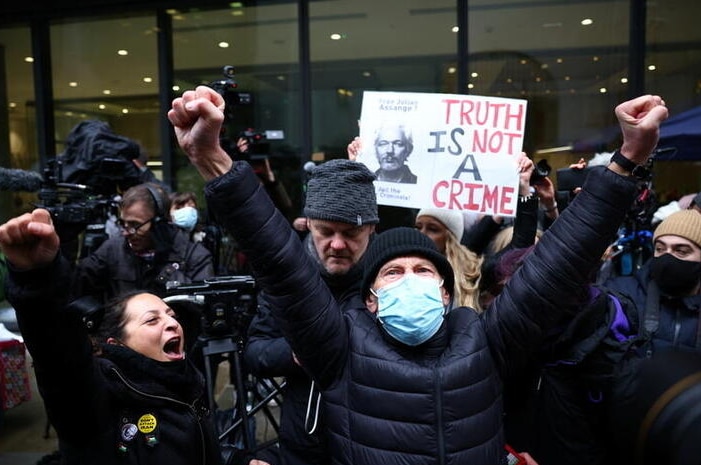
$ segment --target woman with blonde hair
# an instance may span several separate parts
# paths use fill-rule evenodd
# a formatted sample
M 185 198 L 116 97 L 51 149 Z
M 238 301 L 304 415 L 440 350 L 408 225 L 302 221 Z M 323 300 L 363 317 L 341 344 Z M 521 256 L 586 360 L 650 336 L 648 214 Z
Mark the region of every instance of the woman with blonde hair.
M 479 283 L 481 272 L 482 258 L 464 246 L 460 242 L 464 231 L 463 214 L 459 211 L 430 208 L 424 208 L 418 212 L 414 227 L 432 239 L 440 251 L 444 254 L 455 271 L 455 292 L 453 300 L 453 307 L 462 306 L 473 308 L 480 313 L 481 309 L 479 305 Z

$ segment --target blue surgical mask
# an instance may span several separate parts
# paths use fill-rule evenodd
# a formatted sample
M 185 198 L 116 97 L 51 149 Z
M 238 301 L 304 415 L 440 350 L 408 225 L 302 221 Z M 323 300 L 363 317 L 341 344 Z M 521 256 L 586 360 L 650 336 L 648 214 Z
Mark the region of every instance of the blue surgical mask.
M 198 219 L 198 212 L 196 208 L 189 206 L 184 207 L 173 211 L 172 214 L 173 223 L 178 226 L 188 231 L 192 231 L 195 227 L 197 223 Z
M 419 277 L 414 274 L 408 274 L 376 291 L 370 290 L 378 299 L 378 318 L 387 333 L 397 340 L 409 346 L 416 346 L 423 343 L 436 334 L 442 323 L 445 310 L 441 294 L 442 283 L 430 278 Z

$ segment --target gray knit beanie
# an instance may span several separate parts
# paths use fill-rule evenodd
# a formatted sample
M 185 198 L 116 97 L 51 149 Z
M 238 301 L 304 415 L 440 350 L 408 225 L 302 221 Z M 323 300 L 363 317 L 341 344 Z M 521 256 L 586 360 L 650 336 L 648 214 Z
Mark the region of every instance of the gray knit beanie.
M 334 221 L 358 225 L 377 224 L 379 220 L 375 189 L 373 182 L 377 177 L 364 164 L 346 159 L 333 159 L 315 167 L 311 173 L 307 186 L 304 216 L 311 219 Z

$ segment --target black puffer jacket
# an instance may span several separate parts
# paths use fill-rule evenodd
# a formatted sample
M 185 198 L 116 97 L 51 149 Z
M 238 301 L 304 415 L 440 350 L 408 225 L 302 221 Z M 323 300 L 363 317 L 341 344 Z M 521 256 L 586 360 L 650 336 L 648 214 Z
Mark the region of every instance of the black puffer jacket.
M 93 356 L 91 345 L 79 316 L 65 310 L 65 290 L 69 280 L 68 264 L 60 258 L 49 268 L 21 273 L 11 271 L 8 286 L 8 296 L 16 311 L 20 329 L 32 358 L 38 385 L 51 423 L 57 431 L 63 456 L 69 464 L 94 465 L 124 464 L 219 465 L 222 461 L 216 433 L 207 409 L 203 376 L 188 362 L 159 363 L 124 347 L 106 346 L 102 357 Z
M 248 338 L 244 354 L 247 365 L 254 374 L 264 377 L 285 376 L 286 386 L 283 391 L 283 401 L 280 412 L 279 451 L 281 465 L 325 465 L 329 462 L 324 415 L 316 410 L 316 396 L 320 395 L 318 388 L 314 387 L 310 402 L 310 392 L 312 388 L 312 380 L 304 370 L 294 362 L 291 348 L 275 321 L 272 309 L 262 293 L 258 299 L 258 311 L 248 328 Z M 364 304 L 360 296 L 360 281 L 362 277 L 362 268 L 358 265 L 352 267 L 345 275 L 330 275 L 318 264 L 322 276 L 343 311 L 360 307 Z M 318 257 L 310 234 L 303 240 L 306 250 L 318 263 Z M 310 433 L 316 421 L 314 432 Z
M 80 261 L 77 267 L 73 291 L 75 296 L 94 295 L 98 300 L 105 301 L 128 290 L 145 289 L 162 297 L 166 295 L 166 281 L 179 281 L 185 283 L 202 280 L 214 276 L 213 260 L 210 251 L 199 243 L 192 242 L 186 233 L 178 230 L 174 225 L 170 229 L 174 239 L 168 251 L 156 255 L 153 260 L 146 260 L 137 256 L 130 250 L 124 237 L 120 236 L 111 237 L 106 241 L 92 254 Z
M 291 228 L 265 195 L 249 165 L 239 162 L 226 174 L 209 182 L 205 190 L 210 208 L 245 249 L 261 289 L 265 290 L 294 352 L 323 390 L 334 463 L 359 465 L 384 463 L 423 464 L 498 464 L 503 462 L 501 377 L 524 366 L 542 342 L 543 334 L 572 317 L 563 310 L 583 303 L 588 298 L 585 287 L 635 195 L 635 183 L 604 168 L 594 170 L 582 192 L 546 234 L 491 307 L 480 316 L 465 308 L 451 310 L 442 331 L 431 340 L 416 348 L 399 347 L 387 341 L 372 315 L 362 308 L 343 314 Z
M 652 318 L 657 320 L 657 326 L 651 335 L 651 342 L 646 348 L 651 352 L 643 355 L 651 355 L 654 351 L 667 350 L 701 351 L 701 340 L 699 334 L 701 307 L 701 295 L 674 298 L 661 295 L 655 286 L 653 297 L 649 293 L 651 286 L 650 267 L 651 263 L 649 259 L 646 264 L 632 276 L 619 276 L 607 281 L 601 286 L 628 296 L 634 303 L 641 321 Z M 659 304 L 648 309 L 648 298 L 655 299 Z M 657 316 L 645 314 L 653 311 L 657 312 Z

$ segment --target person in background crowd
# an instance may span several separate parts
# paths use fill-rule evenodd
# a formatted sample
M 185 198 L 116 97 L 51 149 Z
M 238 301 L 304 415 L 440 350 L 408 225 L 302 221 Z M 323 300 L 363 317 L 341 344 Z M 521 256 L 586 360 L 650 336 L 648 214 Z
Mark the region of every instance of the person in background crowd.
M 538 181 L 532 186 L 539 201 L 539 205 L 542 211 L 542 218 L 540 218 L 541 229 L 546 230 L 559 215 L 559 212 L 554 185 L 551 179 L 547 175 Z
M 170 212 L 171 222 L 189 234 L 191 239 L 196 242 L 201 242 L 204 236 L 204 231 L 198 230 L 199 214 L 197 207 L 197 199 L 195 193 L 190 191 L 186 192 L 175 192 L 170 195 Z
M 553 341 L 547 350 L 543 350 L 544 365 L 528 384 L 522 380 L 511 390 L 516 401 L 507 405 L 507 423 L 522 441 L 530 436 L 530 449 L 541 465 L 605 465 L 611 463 L 633 463 L 631 451 L 635 449 L 642 425 L 635 418 L 625 418 L 621 412 L 632 412 L 641 400 L 637 397 L 644 391 L 638 371 L 643 361 L 661 354 L 680 352 L 701 354 L 701 341 L 698 334 L 701 291 L 701 214 L 693 210 L 680 210 L 668 216 L 654 231 L 654 256 L 633 276 L 618 276 L 591 288 L 592 299 L 580 311 L 580 316 L 563 332 L 566 336 Z M 516 250 L 501 256 L 502 263 L 494 269 L 498 276 L 492 280 L 502 287 L 526 258 Z M 529 414 L 526 405 L 531 405 Z
M 457 307 L 469 307 L 479 311 L 478 289 L 482 259 L 473 252 L 460 244 L 460 237 L 462 237 L 464 221 L 461 211 L 430 208 L 424 208 L 419 211 L 416 217 L 415 227 L 430 238 L 436 245 L 440 252 L 446 256 L 454 271 L 456 279 L 454 300 L 453 305 Z
M 465 308 L 446 310 L 455 285 L 451 266 L 429 238 L 412 228 L 395 228 L 378 235 L 366 252 L 361 292 L 367 307 L 342 312 L 292 228 L 263 192 L 248 163 L 233 161 L 218 145 L 218 136 L 223 119 L 221 95 L 202 85 L 174 100 L 168 114 L 180 145 L 206 182 L 205 193 L 210 207 L 241 244 L 251 260 L 253 270 L 296 357 L 322 391 L 333 463 L 361 465 L 383 463 L 426 464 L 453 463 L 496 464 L 505 460 L 502 420 L 501 379 L 518 370 L 542 344 L 543 336 L 574 317 L 568 310 L 586 301 L 585 288 L 602 255 L 634 199 L 637 185 L 630 177 L 634 165 L 645 163 L 658 141 L 660 124 L 668 115 L 661 97 L 646 95 L 623 103 L 615 108 L 625 142 L 610 165 L 593 170 L 581 192 L 538 244 L 527 260 L 493 303 L 493 307 L 480 314 Z
M 32 358 L 38 386 L 50 421 L 57 433 L 61 446 L 62 463 L 88 465 L 163 463 L 189 465 L 218 465 L 224 462 L 214 426 L 206 406 L 204 378 L 185 356 L 185 336 L 173 310 L 156 295 L 140 291 L 126 293 L 106 305 L 102 323 L 94 339 L 100 343 L 95 348 L 78 313 L 68 303 L 66 290 L 70 281 L 70 264 L 59 251 L 59 241 L 48 210 L 37 209 L 0 225 L 0 248 L 9 261 L 8 299 L 16 310 L 19 327 Z
M 638 272 L 631 276 L 617 276 L 604 283 L 604 287 L 629 295 L 635 303 L 643 319 L 651 322 L 648 327 L 651 337 L 649 351 L 653 352 L 662 349 L 680 349 L 696 351 L 701 350 L 701 341 L 697 329 L 700 323 L 698 310 L 701 306 L 701 213 L 693 209 L 677 211 L 670 215 L 656 227 L 653 233 L 654 256 L 644 264 Z
M 523 152 L 518 158 L 519 188 L 519 198 L 516 209 L 516 216 L 511 225 L 503 226 L 504 218 L 500 216 L 485 216 L 469 233 L 464 236 L 462 243 L 482 257 L 478 299 L 482 308 L 487 308 L 496 294 L 491 294 L 496 290 L 500 291 L 502 285 L 494 281 L 494 268 L 499 260 L 499 255 L 509 249 L 524 249 L 533 245 L 543 232 L 538 229 L 539 221 L 539 206 L 552 204 L 546 202 L 553 201 L 554 190 L 550 181 L 546 175 L 536 183 L 540 186 L 540 190 L 533 187 L 533 175 L 535 168 L 533 161 Z M 545 215 L 558 215 L 554 206 L 555 213 L 546 211 Z
M 546 229 L 558 216 L 557 204 L 555 200 L 555 193 L 553 185 L 549 178 L 545 176 L 533 183 L 533 174 L 535 166 L 530 158 L 524 153 L 520 154 L 517 161 L 519 172 L 519 201 L 517 205 L 516 216 L 513 220 L 497 215 L 485 215 L 463 236 L 461 243 L 471 250 L 489 260 L 497 252 L 507 245 L 513 248 L 524 248 L 533 244 L 537 231 Z
M 603 283 L 603 287 L 627 296 L 632 301 L 642 328 L 643 343 L 637 351 L 638 357 L 630 359 L 620 367 L 615 379 L 616 392 L 612 402 L 619 409 L 627 409 L 629 403 L 635 401 L 634 392 L 642 387 L 635 384 L 640 380 L 634 376 L 637 368 L 636 362 L 665 352 L 680 352 L 701 353 L 701 337 L 698 329 L 701 325 L 699 310 L 701 306 L 701 213 L 693 208 L 672 213 L 657 226 L 653 233 L 654 255 L 633 275 L 615 277 Z M 635 441 L 633 426 L 626 428 L 626 422 L 622 421 L 613 427 L 613 433 L 624 438 L 615 442 L 628 445 L 627 450 L 616 450 L 620 457 L 626 457 Z
M 305 225 L 309 233 L 304 240 L 305 253 L 311 257 L 342 311 L 363 306 L 359 284 L 362 274 L 361 260 L 370 242 L 379 219 L 374 186 L 375 175 L 362 164 L 347 160 L 335 159 L 314 167 L 308 182 L 304 210 Z M 247 365 L 255 375 L 266 377 L 286 377 L 287 384 L 283 392 L 284 401 L 281 406 L 281 426 L 279 434 L 279 464 L 290 465 L 329 464 L 330 457 L 327 449 L 323 416 L 319 411 L 319 389 L 308 375 L 296 361 L 293 351 L 273 318 L 273 312 L 263 293 L 259 298 L 259 309 L 249 328 L 244 355 Z

